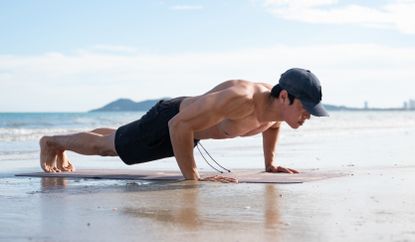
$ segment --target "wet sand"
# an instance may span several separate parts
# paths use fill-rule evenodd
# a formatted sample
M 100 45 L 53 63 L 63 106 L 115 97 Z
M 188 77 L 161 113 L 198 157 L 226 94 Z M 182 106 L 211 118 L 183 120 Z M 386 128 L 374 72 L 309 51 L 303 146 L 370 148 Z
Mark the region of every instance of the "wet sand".
M 210 241 L 415 241 L 415 194 L 412 187 L 415 182 L 415 166 L 396 166 L 347 169 L 354 175 L 300 184 L 233 184 L 182 182 L 159 182 L 116 180 L 70 179 L 60 178 L 18 178 L 10 174 L 3 174 L 0 180 L 0 241 Z

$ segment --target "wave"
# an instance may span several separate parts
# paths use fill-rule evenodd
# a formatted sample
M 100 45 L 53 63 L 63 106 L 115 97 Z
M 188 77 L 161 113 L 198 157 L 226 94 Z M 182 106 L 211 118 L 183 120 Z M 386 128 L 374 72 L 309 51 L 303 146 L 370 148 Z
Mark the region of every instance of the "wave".
M 37 128 L 33 129 L 19 128 L 0 128 L 0 142 L 21 141 L 26 141 L 37 140 L 41 138 L 42 136 L 47 135 L 54 135 L 74 133 L 84 131 L 90 129 L 84 128 L 71 129 L 61 128 Z M 90 130 L 94 129 L 91 126 Z
M 37 140 L 44 135 L 55 135 L 72 133 L 91 130 L 101 127 L 106 127 L 115 128 L 139 118 L 144 113 L 130 112 L 122 112 L 118 113 L 0 113 L 0 142 L 15 141 L 26 141 Z
M 38 149 L 36 150 L 29 150 L 15 151 L 17 150 L 9 151 L 0 151 L 0 161 L 12 161 L 17 160 L 15 161 L 24 160 L 37 160 L 39 157 L 39 151 Z
M 38 129 L 47 128 L 73 128 L 71 129 L 90 127 L 115 127 L 120 125 L 137 119 L 144 113 L 124 112 L 118 113 L 0 113 L 0 128 L 11 129 L 16 128 L 31 129 L 40 128 Z

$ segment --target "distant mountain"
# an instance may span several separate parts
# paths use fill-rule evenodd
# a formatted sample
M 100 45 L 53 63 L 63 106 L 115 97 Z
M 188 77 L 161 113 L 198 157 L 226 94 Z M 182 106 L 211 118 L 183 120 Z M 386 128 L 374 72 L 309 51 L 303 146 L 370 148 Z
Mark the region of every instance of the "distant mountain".
M 363 110 L 359 108 L 355 108 L 343 106 L 339 106 L 327 104 L 323 104 L 323 105 L 327 111 L 350 111 Z
M 327 104 L 323 104 L 327 111 L 411 111 L 411 109 L 399 108 L 361 108 L 342 106 L 344 105 L 339 106 Z
M 102 107 L 97 109 L 91 110 L 88 112 L 107 112 L 128 111 L 146 111 L 150 109 L 153 105 L 157 103 L 160 99 L 156 99 L 146 100 L 138 102 L 134 102 L 133 100 L 129 99 L 122 98 L 112 102 Z
M 119 99 L 108 104 L 100 108 L 89 111 L 92 112 L 106 112 L 127 111 L 147 111 L 160 100 L 165 98 L 145 100 L 137 102 L 132 101 L 134 100 L 122 98 L 124 99 Z M 370 108 L 366 109 L 362 108 L 356 108 L 344 106 L 339 106 L 327 104 L 323 104 L 325 108 L 329 111 L 386 111 L 405 110 L 401 108 Z

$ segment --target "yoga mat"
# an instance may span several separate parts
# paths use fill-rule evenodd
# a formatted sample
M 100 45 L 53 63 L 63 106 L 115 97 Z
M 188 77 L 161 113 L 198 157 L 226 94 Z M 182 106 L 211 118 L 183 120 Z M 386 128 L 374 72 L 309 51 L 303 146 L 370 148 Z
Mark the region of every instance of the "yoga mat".
M 81 169 L 74 172 L 47 173 L 43 172 L 18 173 L 14 175 L 21 177 L 52 177 L 75 178 L 104 179 L 142 180 L 165 181 L 180 181 L 184 179 L 180 172 L 170 171 L 153 171 L 130 169 Z M 298 174 L 274 173 L 268 173 L 258 170 L 235 170 L 230 173 L 223 173 L 223 174 L 211 172 L 200 172 L 201 177 L 217 175 L 234 177 L 238 179 L 240 183 L 263 183 L 286 184 L 300 183 L 320 180 L 344 176 L 349 175 L 346 173 L 331 171 L 319 171 L 311 170 L 303 171 Z

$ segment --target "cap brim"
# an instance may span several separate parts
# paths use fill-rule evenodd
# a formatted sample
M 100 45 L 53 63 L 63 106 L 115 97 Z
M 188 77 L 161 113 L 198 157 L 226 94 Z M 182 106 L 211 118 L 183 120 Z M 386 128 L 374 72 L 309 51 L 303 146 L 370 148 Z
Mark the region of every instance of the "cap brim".
M 320 117 L 329 116 L 328 112 L 325 109 L 321 102 L 317 104 L 313 104 L 309 102 L 305 101 L 301 101 L 304 107 L 311 115 Z

